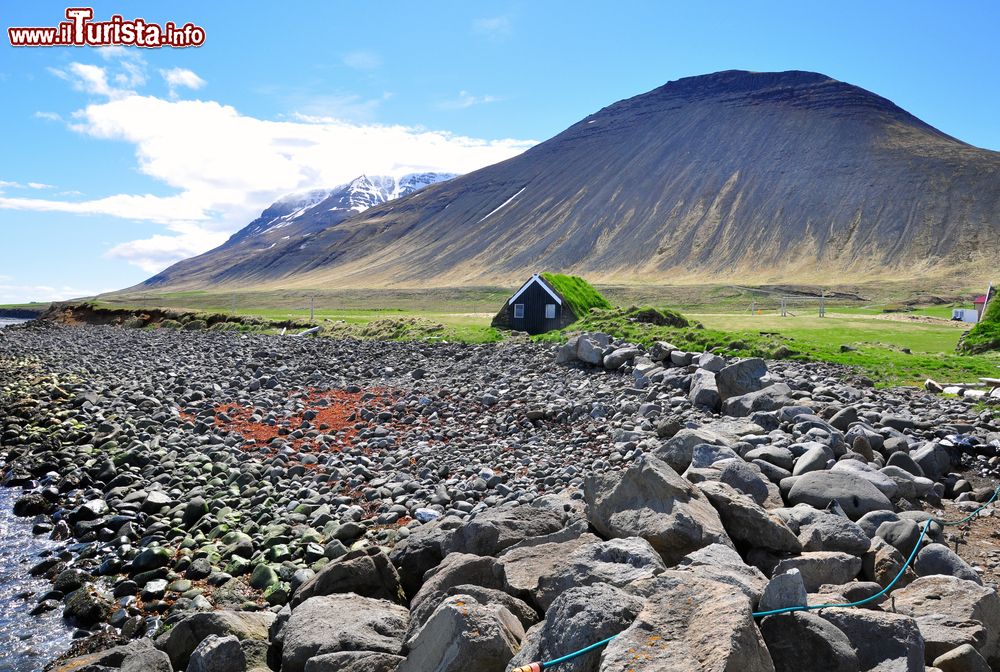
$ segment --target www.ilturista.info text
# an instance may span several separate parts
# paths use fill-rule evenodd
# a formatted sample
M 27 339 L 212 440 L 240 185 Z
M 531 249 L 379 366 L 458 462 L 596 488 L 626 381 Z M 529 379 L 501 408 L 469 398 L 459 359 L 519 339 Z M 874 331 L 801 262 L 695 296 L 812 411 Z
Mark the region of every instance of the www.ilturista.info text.
M 206 33 L 204 29 L 189 22 L 179 27 L 172 21 L 161 25 L 147 22 L 141 18 L 126 20 L 120 15 L 114 15 L 107 21 L 93 21 L 93 8 L 66 8 L 65 15 L 67 20 L 54 27 L 9 27 L 8 32 L 11 45 L 16 47 L 77 46 L 133 46 L 149 48 L 170 47 L 198 47 L 205 43 Z

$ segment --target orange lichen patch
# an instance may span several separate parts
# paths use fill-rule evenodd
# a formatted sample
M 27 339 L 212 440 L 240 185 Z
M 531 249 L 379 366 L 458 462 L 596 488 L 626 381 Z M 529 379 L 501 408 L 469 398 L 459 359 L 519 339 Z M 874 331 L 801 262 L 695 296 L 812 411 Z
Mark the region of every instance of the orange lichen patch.
M 248 442 L 259 446 L 268 444 L 279 437 L 286 439 L 288 445 L 299 448 L 307 442 L 305 438 L 291 438 L 291 433 L 299 429 L 308 430 L 315 429 L 325 434 L 335 436 L 337 441 L 329 445 L 328 449 L 337 450 L 349 444 L 357 434 L 356 425 L 361 421 L 359 411 L 366 406 L 382 406 L 393 401 L 395 395 L 390 390 L 374 389 L 351 392 L 344 390 L 307 390 L 302 399 L 304 407 L 301 412 L 279 419 L 274 425 L 254 418 L 257 408 L 222 403 L 215 407 L 215 426 L 239 434 Z M 315 469 L 317 465 L 303 465 Z M 311 415 L 311 419 L 306 419 L 307 413 Z

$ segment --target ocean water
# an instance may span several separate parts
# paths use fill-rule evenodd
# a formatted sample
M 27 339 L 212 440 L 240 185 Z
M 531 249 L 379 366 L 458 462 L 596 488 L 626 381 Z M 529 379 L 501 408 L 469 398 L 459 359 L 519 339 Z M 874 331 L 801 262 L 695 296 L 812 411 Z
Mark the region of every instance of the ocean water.
M 41 554 L 61 548 L 65 543 L 50 540 L 47 535 L 35 536 L 32 532 L 33 522 L 28 518 L 19 518 L 13 515 L 13 504 L 22 491 L 18 489 L 0 487 L 0 672 L 34 672 L 42 670 L 46 663 L 63 652 L 71 642 L 73 629 L 63 622 L 60 607 L 37 617 L 30 614 L 40 596 L 52 588 L 46 579 L 29 576 L 29 569 L 41 559 Z M 23 319 L 0 317 L 0 328 L 28 321 Z
M 61 616 L 61 607 L 38 616 L 29 615 L 39 597 L 52 588 L 44 578 L 31 577 L 28 570 L 41 559 L 40 553 L 61 548 L 67 542 L 54 542 L 45 535 L 32 535 L 32 519 L 14 517 L 12 510 L 14 501 L 21 495 L 21 489 L 0 487 L 0 672 L 33 672 L 42 670 L 46 663 L 63 652 L 71 642 L 73 629 L 64 623 Z

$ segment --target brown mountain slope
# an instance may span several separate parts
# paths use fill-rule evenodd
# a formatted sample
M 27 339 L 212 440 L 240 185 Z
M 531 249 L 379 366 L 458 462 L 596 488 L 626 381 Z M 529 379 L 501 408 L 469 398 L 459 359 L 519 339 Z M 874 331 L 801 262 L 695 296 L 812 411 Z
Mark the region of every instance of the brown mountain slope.
M 803 72 L 757 73 L 731 71 L 680 80 L 603 109 L 519 156 L 371 209 L 317 233 L 305 249 L 283 250 L 280 277 L 263 270 L 276 266 L 265 251 L 256 266 L 225 282 L 279 287 L 408 286 L 509 283 L 541 269 L 583 275 L 594 281 L 709 282 L 715 280 L 841 282 L 963 273 L 978 277 L 993 266 L 1000 253 L 1000 153 L 975 148 L 942 133 L 877 95 L 819 74 Z

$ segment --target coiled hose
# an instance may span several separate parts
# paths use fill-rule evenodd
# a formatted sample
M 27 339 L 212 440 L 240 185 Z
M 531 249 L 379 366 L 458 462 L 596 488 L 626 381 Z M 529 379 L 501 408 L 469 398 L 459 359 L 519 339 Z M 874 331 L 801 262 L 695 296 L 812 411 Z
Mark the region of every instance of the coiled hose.
M 877 593 L 867 598 L 849 603 L 837 603 L 795 606 L 760 612 L 752 612 L 752 617 L 757 618 L 780 614 L 831 608 L 848 608 L 862 606 L 883 597 L 893 588 L 913 561 L 932 522 L 945 526 L 953 526 L 962 524 L 975 518 L 1000 496 L 1000 486 L 998 486 L 988 501 L 964 518 L 954 521 L 946 521 L 931 517 L 925 522 L 915 545 L 899 572 L 887 586 Z M 605 646 L 621 634 L 619 633 L 578 650 L 548 661 L 534 662 L 516 669 L 511 672 L 540 672 L 581 656 Z

